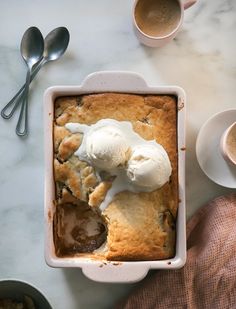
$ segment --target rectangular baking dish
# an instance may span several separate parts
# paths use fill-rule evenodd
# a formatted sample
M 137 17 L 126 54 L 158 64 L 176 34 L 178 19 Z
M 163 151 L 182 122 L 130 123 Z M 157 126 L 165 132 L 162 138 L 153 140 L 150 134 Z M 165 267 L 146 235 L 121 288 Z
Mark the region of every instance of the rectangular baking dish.
M 150 269 L 176 269 L 181 267 L 185 264 L 186 258 L 186 237 L 185 192 L 185 119 L 186 99 L 185 92 L 180 87 L 174 86 L 149 86 L 141 76 L 135 73 L 129 72 L 116 72 L 106 71 L 91 74 L 86 77 L 81 86 L 56 86 L 48 88 L 45 92 L 44 97 L 45 161 L 45 203 L 44 208 L 45 230 L 45 259 L 47 264 L 52 267 L 58 267 L 62 268 L 66 267 L 81 268 L 84 274 L 89 278 L 95 281 L 104 282 L 124 282 L 129 283 L 138 281 L 145 277 Z M 176 229 L 176 253 L 175 257 L 167 260 L 147 261 L 130 261 L 124 262 L 117 261 L 95 260 L 83 257 L 67 257 L 63 258 L 55 256 L 55 251 L 53 239 L 53 217 L 55 209 L 54 203 L 55 195 L 53 168 L 53 130 L 54 108 L 54 101 L 57 97 L 62 96 L 78 95 L 96 93 L 101 92 L 115 92 L 141 94 L 165 94 L 174 95 L 178 98 L 177 105 L 178 159 L 179 199 L 179 204 Z

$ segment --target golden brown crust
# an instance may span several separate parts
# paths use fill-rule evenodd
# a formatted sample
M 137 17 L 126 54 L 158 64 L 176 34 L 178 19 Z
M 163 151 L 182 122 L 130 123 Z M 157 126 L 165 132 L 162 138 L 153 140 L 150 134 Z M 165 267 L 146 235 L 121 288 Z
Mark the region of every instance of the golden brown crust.
M 69 122 L 78 122 L 90 125 L 101 119 L 110 118 L 122 121 L 130 121 L 134 129 L 139 135 L 148 140 L 154 139 L 166 149 L 172 165 L 172 174 L 169 182 L 160 189 L 150 193 L 142 193 L 136 194 L 129 192 L 122 192 L 116 195 L 114 199 L 104 212 L 107 223 L 108 235 L 108 249 L 104 257 L 111 260 L 151 260 L 168 258 L 174 256 L 175 246 L 175 223 L 178 205 L 177 140 L 177 103 L 175 97 L 166 95 L 140 95 L 113 93 L 104 93 L 79 96 L 58 98 L 55 103 L 55 117 L 54 136 L 55 158 L 56 162 L 54 170 L 56 183 L 61 183 L 57 191 L 61 197 L 63 185 L 78 199 L 88 202 L 92 206 L 99 206 L 111 184 L 111 181 L 101 182 L 93 169 L 72 154 L 80 144 L 82 139 L 81 134 L 72 134 L 65 129 L 64 125 Z M 86 169 L 91 168 L 87 176 Z M 85 174 L 84 178 L 80 175 Z
M 155 195 L 150 198 L 148 193 L 135 194 L 130 192 L 125 192 L 118 194 L 114 200 L 105 211 L 104 215 L 107 217 L 108 225 L 108 246 L 109 250 L 106 255 L 106 259 L 117 260 L 122 260 L 126 259 L 133 260 L 165 259 L 174 255 L 175 230 L 174 225 L 174 219 L 170 212 L 166 207 L 161 195 Z M 169 220 L 168 224 L 165 223 Z
M 92 207 L 96 207 L 100 205 L 101 203 L 105 198 L 107 191 L 111 188 L 112 182 L 108 181 L 104 181 L 100 183 L 89 196 L 89 199 L 88 204 Z

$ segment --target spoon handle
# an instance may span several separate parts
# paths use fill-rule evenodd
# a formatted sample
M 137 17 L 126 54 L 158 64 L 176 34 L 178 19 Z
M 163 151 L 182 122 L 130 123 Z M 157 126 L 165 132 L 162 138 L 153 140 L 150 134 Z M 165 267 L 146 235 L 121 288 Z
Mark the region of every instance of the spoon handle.
M 28 99 L 29 87 L 31 79 L 31 70 L 29 69 L 27 73 L 26 81 L 25 86 L 23 101 L 21 107 L 20 113 L 16 127 L 16 134 L 19 136 L 26 136 L 28 133 Z
M 26 82 L 15 95 L 5 106 L 1 111 L 1 116 L 5 119 L 10 119 L 19 105 L 23 97 L 26 84 Z M 41 68 L 44 64 L 45 62 L 43 57 L 35 66 L 34 65 L 30 78 L 30 84 L 35 77 Z M 7 111 L 13 104 L 13 107 L 10 112 L 7 112 Z
M 23 90 L 25 89 L 25 83 L 21 88 L 15 95 L 5 106 L 1 111 L 1 116 L 5 119 L 10 119 L 19 105 L 20 102 L 23 94 Z M 13 105 L 13 107 L 11 111 L 7 113 L 8 108 Z

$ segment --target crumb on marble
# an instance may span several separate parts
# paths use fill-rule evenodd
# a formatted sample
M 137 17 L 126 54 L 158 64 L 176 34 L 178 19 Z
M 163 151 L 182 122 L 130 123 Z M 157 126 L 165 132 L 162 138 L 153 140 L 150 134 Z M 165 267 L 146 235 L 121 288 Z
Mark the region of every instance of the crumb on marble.
M 184 102 L 179 102 L 178 107 L 178 111 L 181 111 L 184 107 Z
M 123 264 L 120 262 L 113 262 L 112 264 L 115 266 L 119 266 Z

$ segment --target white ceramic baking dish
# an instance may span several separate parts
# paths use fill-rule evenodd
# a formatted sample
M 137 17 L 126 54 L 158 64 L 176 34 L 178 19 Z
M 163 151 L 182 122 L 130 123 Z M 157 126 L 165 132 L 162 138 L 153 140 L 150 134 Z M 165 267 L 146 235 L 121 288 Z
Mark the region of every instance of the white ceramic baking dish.
M 176 269 L 181 267 L 185 264 L 186 258 L 186 229 L 185 206 L 185 118 L 186 98 L 183 89 L 175 86 L 149 86 L 141 76 L 135 73 L 127 72 L 96 72 L 86 77 L 81 86 L 55 86 L 47 89 L 44 96 L 45 136 L 45 231 L 45 258 L 48 265 L 54 267 L 66 267 L 81 268 L 84 274 L 89 278 L 96 281 L 105 282 L 125 282 L 129 283 L 138 281 L 145 277 L 150 269 Z M 110 262 L 97 260 L 81 257 L 62 258 L 55 255 L 55 251 L 53 239 L 53 222 L 54 206 L 53 202 L 55 193 L 53 171 L 53 141 L 52 136 L 53 130 L 54 108 L 54 100 L 59 96 L 78 95 L 83 94 L 98 93 L 101 92 L 117 92 L 143 94 L 168 94 L 177 96 L 178 100 L 178 118 L 177 122 L 178 128 L 178 161 L 179 197 L 180 201 L 178 210 L 177 225 L 176 253 L 175 257 L 167 260 L 149 261 Z

